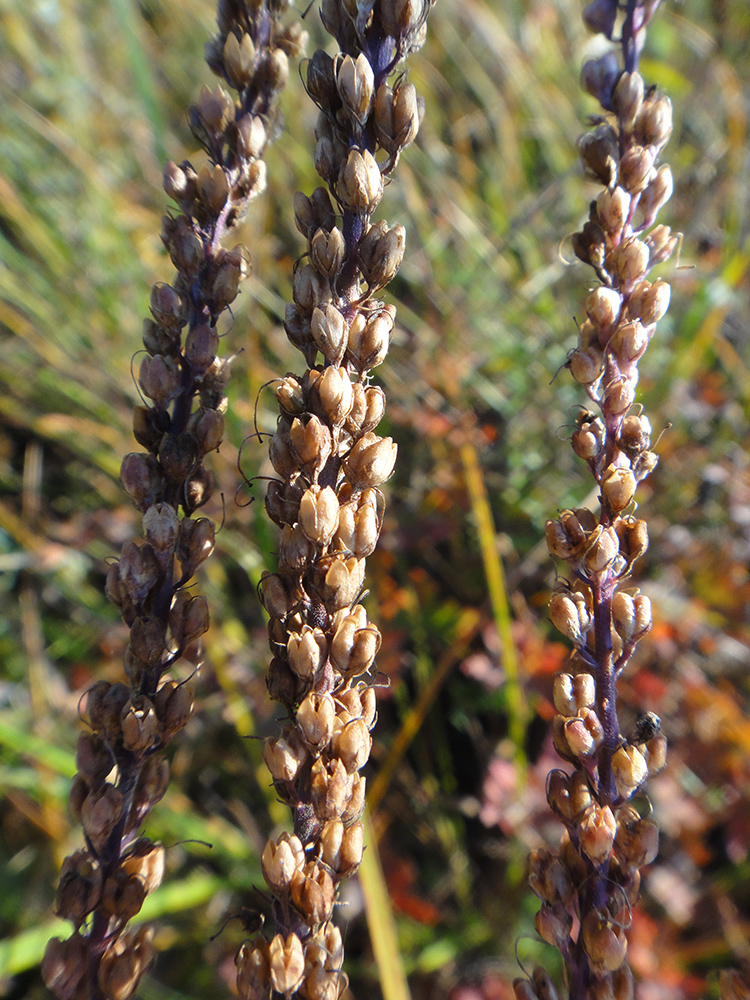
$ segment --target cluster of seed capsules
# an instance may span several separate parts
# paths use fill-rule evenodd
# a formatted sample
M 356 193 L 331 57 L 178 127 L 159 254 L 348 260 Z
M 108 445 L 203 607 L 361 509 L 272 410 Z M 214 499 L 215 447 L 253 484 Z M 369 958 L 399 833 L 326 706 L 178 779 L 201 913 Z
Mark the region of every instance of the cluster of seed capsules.
M 243 249 L 225 250 L 219 241 L 266 182 L 261 156 L 276 127 L 275 99 L 288 78 L 287 56 L 299 54 L 302 40 L 298 26 L 283 31 L 276 18 L 287 3 L 246 3 L 222 0 L 218 12 L 219 34 L 207 50 L 209 64 L 236 93 L 205 87 L 190 114 L 192 131 L 208 155 L 209 164 L 197 171 L 188 163 L 166 165 L 163 185 L 180 210 L 163 218 L 162 238 L 177 272 L 173 285 L 155 284 L 151 297 L 151 317 L 145 321 L 138 383 L 145 402 L 134 410 L 134 436 L 144 450 L 124 457 L 120 481 L 143 517 L 143 540 L 128 542 L 107 572 L 106 590 L 131 632 L 124 663 L 128 683 L 97 683 L 87 694 L 82 708 L 87 730 L 79 737 L 70 809 L 83 828 L 85 846 L 64 861 L 55 912 L 73 923 L 75 932 L 67 941 L 50 940 L 43 963 L 43 978 L 60 1000 L 128 1000 L 152 958 L 151 929 L 127 927 L 163 878 L 164 848 L 139 835 L 144 818 L 167 790 L 170 767 L 161 752 L 192 715 L 193 695 L 185 679 L 178 683 L 167 675 L 175 668 L 191 673 L 200 661 L 199 640 L 210 624 L 206 600 L 187 589 L 197 568 L 214 548 L 214 526 L 208 518 L 193 516 L 211 497 L 213 481 L 203 459 L 221 445 L 230 359 L 218 357 L 218 320 L 236 296 L 248 266 Z
M 566 363 L 574 378 L 585 388 L 592 404 L 580 413 L 571 443 L 576 454 L 588 464 L 600 490 L 599 516 L 587 509 L 565 510 L 546 524 L 546 538 L 551 555 L 567 565 L 566 577 L 557 584 L 549 605 L 549 618 L 573 644 L 572 669 L 554 677 L 554 744 L 560 756 L 573 767 L 571 771 L 555 770 L 549 776 L 547 800 L 565 827 L 559 850 L 535 850 L 529 859 L 530 885 L 543 902 L 535 923 L 542 938 L 562 952 L 568 995 L 575 1000 L 632 1000 L 633 981 L 626 957 L 631 909 L 639 897 L 642 867 L 656 858 L 659 831 L 643 803 L 633 799 L 648 776 L 664 766 L 667 744 L 655 715 L 647 714 L 627 738 L 622 734 L 617 712 L 616 681 L 652 622 L 650 601 L 628 582 L 634 563 L 648 548 L 647 525 L 634 515 L 636 486 L 656 467 L 649 421 L 636 405 L 638 363 L 669 303 L 670 287 L 663 279 L 649 280 L 650 270 L 670 258 L 678 239 L 665 225 L 655 225 L 657 213 L 673 192 L 670 168 L 657 162 L 673 128 L 669 99 L 645 88 L 639 72 L 619 72 L 614 54 L 584 66 L 583 85 L 600 99 L 605 113 L 579 143 L 586 173 L 604 185 L 582 230 L 572 238 L 576 255 L 595 270 L 599 283 L 588 296 L 578 344 Z M 544 971 L 538 968 L 530 978 L 515 981 L 518 1000 L 554 1000 L 557 991 Z
M 307 252 L 297 265 L 284 327 L 291 342 L 303 354 L 307 367 L 302 376 L 288 375 L 272 384 L 281 413 L 268 452 L 276 475 L 267 488 L 266 509 L 281 530 L 278 571 L 263 576 L 259 590 L 268 615 L 272 658 L 267 677 L 269 693 L 285 707 L 280 734 L 266 741 L 265 758 L 279 797 L 292 808 L 294 831 L 268 843 L 262 855 L 263 872 L 271 894 L 275 935 L 246 941 L 237 957 L 239 995 L 248 1000 L 298 993 L 309 1000 L 335 1000 L 344 988 L 342 935 L 332 920 L 339 883 L 358 869 L 363 853 L 364 766 L 369 756 L 376 713 L 374 661 L 381 637 L 361 603 L 366 558 L 375 548 L 383 518 L 382 484 L 391 476 L 397 452 L 394 441 L 375 432 L 386 405 L 382 389 L 370 383 L 372 370 L 386 359 L 396 312 L 377 295 L 398 271 L 404 252 L 404 226 L 370 221 L 383 195 L 384 181 L 419 129 L 420 107 L 415 90 L 402 73 L 391 86 L 389 79 L 405 56 L 422 46 L 429 0 L 383 0 L 375 5 L 323 0 L 320 17 L 340 48 L 334 58 L 319 49 L 307 64 L 306 89 L 319 108 L 314 165 L 328 185 L 295 199 L 295 223 L 307 242 Z

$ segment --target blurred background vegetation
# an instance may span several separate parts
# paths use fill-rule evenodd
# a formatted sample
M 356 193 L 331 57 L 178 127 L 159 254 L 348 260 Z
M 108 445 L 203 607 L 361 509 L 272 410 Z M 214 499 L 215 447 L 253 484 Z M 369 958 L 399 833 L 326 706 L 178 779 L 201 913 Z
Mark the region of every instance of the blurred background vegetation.
M 582 222 L 594 190 L 582 178 L 574 144 L 594 106 L 578 87 L 578 69 L 597 44 L 581 28 L 579 0 L 440 0 L 431 19 L 428 43 L 409 68 L 428 109 L 418 143 L 407 152 L 381 206 L 385 217 L 408 228 L 407 259 L 393 287 L 401 324 L 388 361 L 378 372 L 390 400 L 385 428 L 401 449 L 380 549 L 369 561 L 370 613 L 385 635 L 379 668 L 387 678 L 369 779 L 373 823 L 389 901 L 370 904 L 374 927 L 392 911 L 413 998 L 509 1000 L 518 964 L 555 963 L 553 952 L 533 939 L 534 900 L 524 883 L 527 849 L 560 836 L 544 802 L 544 777 L 554 762 L 549 736 L 552 676 L 569 654 L 544 612 L 554 571 L 541 540 L 545 518 L 590 494 L 590 481 L 566 442 L 583 395 L 560 367 L 573 344 L 590 273 L 572 260 L 568 236 Z M 186 106 L 210 77 L 201 50 L 214 25 L 210 0 L 0 0 L 0 638 L 0 997 L 43 998 L 38 965 L 47 937 L 68 932 L 51 914 L 59 864 L 81 841 L 67 813 L 81 694 L 96 678 L 119 679 L 127 633 L 102 594 L 106 562 L 139 527 L 118 482 L 120 458 L 133 448 L 129 417 L 137 395 L 131 371 L 152 282 L 172 278 L 158 235 L 166 200 L 160 185 L 163 158 L 195 157 Z M 661 269 L 673 284 L 672 306 L 641 365 L 640 399 L 660 439 L 660 465 L 638 494 L 653 539 L 637 580 L 654 601 L 656 624 L 622 682 L 623 715 L 656 710 L 670 740 L 669 766 L 649 787 L 663 842 L 633 922 L 630 954 L 644 1000 L 715 996 L 715 970 L 750 960 L 750 637 L 749 280 L 748 223 L 750 8 L 745 0 L 664 0 L 641 69 L 674 99 L 676 128 L 667 152 L 677 190 L 662 219 L 685 234 L 680 259 Z M 275 535 L 262 510 L 262 484 L 238 493 L 237 450 L 253 429 L 272 430 L 275 407 L 263 383 L 301 365 L 279 326 L 301 240 L 293 227 L 291 195 L 317 185 L 311 161 L 314 112 L 295 70 L 283 100 L 287 128 L 268 154 L 269 191 L 255 203 L 238 237 L 250 250 L 255 268 L 222 343 L 235 362 L 226 440 L 213 464 L 222 489 L 207 513 L 224 525 L 201 581 L 213 616 L 194 720 L 171 749 L 173 784 L 147 825 L 167 846 L 168 877 L 141 914 L 157 922 L 158 959 L 138 994 L 146 1000 L 230 996 L 241 923 L 221 924 L 242 906 L 259 907 L 259 848 L 287 819 L 269 789 L 256 737 L 275 732 L 274 712 L 265 695 L 266 625 L 254 591 L 263 567 L 274 565 Z M 354 997 L 377 998 L 387 988 L 369 943 L 362 890 L 353 882 L 340 912 Z M 245 475 L 266 471 L 263 446 L 249 439 L 241 449 Z M 305 17 L 313 48 L 323 40 L 315 4 Z

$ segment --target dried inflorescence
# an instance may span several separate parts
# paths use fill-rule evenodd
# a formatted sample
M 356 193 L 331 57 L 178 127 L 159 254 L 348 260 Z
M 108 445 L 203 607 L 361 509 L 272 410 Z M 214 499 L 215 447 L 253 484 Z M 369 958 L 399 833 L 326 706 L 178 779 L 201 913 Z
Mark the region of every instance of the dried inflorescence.
M 552 771 L 548 781 L 547 800 L 565 827 L 560 849 L 533 851 L 529 861 L 531 887 L 543 902 L 535 923 L 542 938 L 559 949 L 564 959 L 568 996 L 574 1000 L 632 1000 L 633 980 L 626 960 L 627 930 L 640 889 L 641 869 L 656 858 L 659 834 L 645 798 L 633 799 L 647 778 L 665 764 L 666 744 L 657 716 L 645 713 L 632 733 L 622 734 L 618 717 L 616 681 L 652 624 L 650 601 L 628 582 L 635 562 L 648 546 L 647 523 L 635 516 L 635 488 L 656 466 L 648 418 L 635 404 L 639 362 L 669 304 L 670 287 L 663 279 L 649 280 L 651 269 L 669 259 L 679 240 L 665 225 L 655 225 L 658 211 L 672 193 L 672 171 L 658 161 L 673 128 L 670 100 L 646 87 L 635 67 L 621 72 L 613 53 L 584 66 L 583 85 L 599 99 L 605 113 L 579 143 L 585 171 L 604 186 L 590 207 L 589 219 L 572 241 L 577 256 L 592 267 L 599 281 L 586 300 L 586 317 L 567 365 L 576 381 L 586 388 L 592 406 L 580 412 L 571 443 L 576 454 L 586 462 L 600 490 L 598 515 L 588 509 L 566 510 L 547 523 L 546 534 L 550 554 L 566 564 L 568 575 L 558 583 L 549 605 L 550 620 L 574 645 L 571 672 L 557 675 L 554 684 L 554 744 L 573 772 Z M 626 67 L 642 42 L 645 23 L 655 7 L 630 1 L 622 29 Z M 517 980 L 516 995 L 524 1000 L 554 998 L 557 992 L 540 969 L 531 980 Z M 612 36 L 618 4 L 602 2 L 587 7 L 586 22 Z
M 270 695 L 284 706 L 280 735 L 266 741 L 265 756 L 278 796 L 293 809 L 294 833 L 269 841 L 263 853 L 263 872 L 272 894 L 276 934 L 269 943 L 263 936 L 244 944 L 237 958 L 239 995 L 248 1000 L 298 992 L 309 1000 L 335 1000 L 344 986 L 342 937 L 332 918 L 339 882 L 357 870 L 362 857 L 365 781 L 360 772 L 369 757 L 375 715 L 374 662 L 381 638 L 361 603 L 366 558 L 375 548 L 383 518 L 382 485 L 393 472 L 397 446 L 375 432 L 386 405 L 382 389 L 370 384 L 371 371 L 386 358 L 396 313 L 377 296 L 399 269 L 404 251 L 404 226 L 370 221 L 401 152 L 416 137 L 421 114 L 416 92 L 403 73 L 387 82 L 404 57 L 422 45 L 431 0 L 382 0 L 377 5 L 323 0 L 320 16 L 340 48 L 333 58 L 321 49 L 307 65 L 307 91 L 319 108 L 315 165 L 328 187 L 295 198 L 295 221 L 308 246 L 294 273 L 293 302 L 287 308 L 284 329 L 308 365 L 302 376 L 288 375 L 272 385 L 281 411 L 268 453 L 278 478 L 270 482 L 265 500 L 268 514 L 281 530 L 278 571 L 263 576 L 260 591 L 269 619 L 271 662 L 267 678 Z
M 129 542 L 107 573 L 107 596 L 117 605 L 131 633 L 124 664 L 128 683 L 97 683 L 87 694 L 82 712 L 88 728 L 79 738 L 70 808 L 83 827 L 86 847 L 64 861 L 55 912 L 74 923 L 75 933 L 68 941 L 50 940 L 42 970 L 48 987 L 62 1000 L 125 1000 L 134 993 L 152 955 L 151 931 L 126 929 L 149 893 L 161 883 L 165 849 L 138 835 L 144 818 L 166 791 L 170 770 L 161 752 L 189 720 L 193 705 L 191 688 L 166 676 L 179 662 L 193 673 L 198 663 L 198 641 L 210 624 L 206 600 L 187 588 L 197 568 L 214 550 L 214 526 L 208 519 L 193 516 L 211 498 L 212 482 L 203 459 L 221 444 L 231 359 L 218 357 L 218 320 L 236 296 L 248 266 L 244 249 L 224 250 L 219 241 L 239 220 L 246 205 L 265 185 L 263 153 L 278 127 L 275 102 L 288 77 L 288 56 L 299 54 L 303 40 L 297 25 L 283 31 L 278 19 L 288 0 L 248 3 L 236 0 L 220 0 L 217 37 L 206 49 L 209 65 L 235 93 L 205 87 L 189 115 L 193 133 L 209 159 L 197 172 L 190 163 L 166 164 L 163 186 L 180 210 L 163 218 L 162 238 L 178 274 L 173 285 L 155 284 L 151 297 L 151 318 L 145 321 L 138 383 L 146 402 L 134 411 L 134 436 L 144 450 L 124 457 L 120 481 L 143 516 L 143 542 Z

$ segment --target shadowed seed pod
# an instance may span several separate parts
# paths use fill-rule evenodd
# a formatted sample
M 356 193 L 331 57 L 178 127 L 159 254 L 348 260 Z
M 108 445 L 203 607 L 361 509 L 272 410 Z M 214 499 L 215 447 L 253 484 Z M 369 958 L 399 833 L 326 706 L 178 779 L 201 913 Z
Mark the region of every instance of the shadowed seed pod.
M 386 358 L 395 322 L 395 309 L 377 296 L 397 272 L 405 250 L 404 226 L 370 219 L 384 197 L 384 181 L 418 132 L 422 106 L 402 64 L 405 56 L 421 47 L 431 0 L 354 5 L 343 0 L 325 0 L 319 13 L 339 48 L 334 57 L 318 50 L 306 66 L 306 88 L 319 110 L 315 165 L 326 186 L 295 197 L 295 223 L 308 244 L 296 270 L 284 324 L 288 337 L 305 359 L 305 370 L 272 383 L 280 413 L 268 454 L 277 478 L 268 485 L 265 508 L 281 529 L 278 569 L 263 576 L 259 592 L 268 614 L 273 657 L 267 677 L 269 693 L 282 705 L 281 733 L 266 742 L 265 757 L 279 798 L 290 805 L 294 818 L 293 832 L 267 844 L 262 867 L 273 901 L 275 938 L 244 945 L 237 957 L 237 991 L 247 1000 L 277 992 L 317 1000 L 335 1000 L 345 987 L 340 936 L 331 921 L 339 883 L 358 869 L 363 851 L 364 768 L 370 753 L 375 716 L 374 663 L 381 637 L 361 603 L 366 557 L 374 550 L 383 520 L 383 486 L 395 469 L 396 444 L 376 431 L 386 403 L 382 389 L 370 385 L 371 371 Z
M 219 4 L 219 33 L 206 49 L 208 62 L 221 81 L 214 88 L 204 87 L 190 113 L 190 129 L 207 156 L 203 167 L 167 162 L 163 187 L 179 210 L 163 218 L 162 239 L 177 272 L 172 285 L 155 284 L 143 330 L 144 353 L 137 379 L 145 404 L 134 408 L 134 435 L 142 450 L 123 459 L 120 480 L 142 517 L 143 539 L 127 543 L 107 572 L 106 591 L 131 631 L 124 663 L 128 684 L 99 682 L 87 694 L 82 711 L 89 731 L 80 736 L 71 808 L 82 824 L 87 846 L 64 861 L 55 911 L 72 922 L 77 931 L 68 941 L 50 940 L 42 966 L 46 984 L 62 1000 L 125 1000 L 134 994 L 152 956 L 151 934 L 145 927 L 132 932 L 127 925 L 163 878 L 164 849 L 139 835 L 142 822 L 167 789 L 169 766 L 159 754 L 188 721 L 194 704 L 191 688 L 166 676 L 181 659 L 198 666 L 198 642 L 210 625 L 206 599 L 187 589 L 197 568 L 214 550 L 214 525 L 195 513 L 212 497 L 211 477 L 203 459 L 221 445 L 230 359 L 219 357 L 218 319 L 236 297 L 249 265 L 243 248 L 224 250 L 219 241 L 240 219 L 248 202 L 264 189 L 264 149 L 278 129 L 277 97 L 288 76 L 287 59 L 300 53 L 303 41 L 299 28 L 283 29 L 278 19 L 288 0 L 260 0 L 252 5 L 224 0 Z
M 668 282 L 651 276 L 651 268 L 666 260 L 677 243 L 666 226 L 654 226 L 657 215 L 672 193 L 672 172 L 659 161 L 672 127 L 669 99 L 646 87 L 636 67 L 647 24 L 659 4 L 629 0 L 622 25 L 623 70 L 612 52 L 584 66 L 582 78 L 585 89 L 598 98 L 604 115 L 578 144 L 585 171 L 602 185 L 585 225 L 572 241 L 577 256 L 593 268 L 598 284 L 588 294 L 577 346 L 568 359 L 568 369 L 590 397 L 571 439 L 575 453 L 587 463 L 599 490 L 599 511 L 565 510 L 546 524 L 546 537 L 551 556 L 567 564 L 570 580 L 561 579 L 550 600 L 549 618 L 574 646 L 570 669 L 555 677 L 553 737 L 558 754 L 574 768 L 570 776 L 554 770 L 548 784 L 548 803 L 566 826 L 559 852 L 535 852 L 530 859 L 530 885 L 543 902 L 536 924 L 541 937 L 561 951 L 569 1000 L 631 999 L 634 987 L 626 956 L 630 906 L 637 902 L 641 868 L 654 860 L 658 847 L 658 828 L 632 800 L 647 779 L 665 764 L 666 744 L 656 716 L 647 712 L 629 738 L 621 733 L 617 707 L 617 678 L 628 665 L 639 640 L 651 627 L 651 602 L 628 583 L 635 562 L 648 546 L 647 525 L 633 516 L 637 486 L 655 466 L 649 419 L 635 408 L 638 364 L 670 302 Z M 597 0 L 584 9 L 585 25 L 612 38 L 619 7 L 616 0 Z M 513 984 L 518 999 L 542 995 L 535 979 Z

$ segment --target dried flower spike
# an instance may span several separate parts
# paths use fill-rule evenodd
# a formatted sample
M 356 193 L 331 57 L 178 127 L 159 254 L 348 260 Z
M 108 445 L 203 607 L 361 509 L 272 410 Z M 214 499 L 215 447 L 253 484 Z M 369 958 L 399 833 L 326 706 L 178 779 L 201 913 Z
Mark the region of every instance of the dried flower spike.
M 125 456 L 120 482 L 142 515 L 143 541 L 126 543 L 119 560 L 110 565 L 105 589 L 131 631 L 125 662 L 128 683 L 98 683 L 88 692 L 83 710 L 88 729 L 79 739 L 71 808 L 83 827 L 86 847 L 65 860 L 56 903 L 56 913 L 72 922 L 76 930 L 71 939 L 49 941 L 43 964 L 44 981 L 60 1000 L 124 1000 L 133 995 L 152 955 L 151 932 L 126 927 L 164 875 L 164 849 L 138 834 L 145 817 L 166 792 L 170 768 L 160 752 L 188 722 L 194 701 L 189 687 L 166 676 L 181 659 L 197 666 L 198 642 L 210 625 L 206 600 L 187 589 L 195 571 L 214 549 L 214 527 L 208 519 L 193 516 L 212 496 L 211 476 L 203 459 L 221 445 L 230 360 L 218 357 L 217 321 L 236 296 L 249 265 L 243 248 L 225 250 L 219 240 L 238 222 L 248 202 L 264 188 L 263 152 L 278 127 L 275 101 L 287 78 L 287 55 L 298 53 L 302 40 L 298 30 L 282 30 L 278 20 L 287 0 L 245 4 L 221 0 L 218 13 L 219 34 L 206 51 L 210 65 L 223 81 L 212 90 L 205 86 L 190 113 L 191 130 L 208 157 L 198 172 L 190 163 L 166 163 L 163 188 L 180 210 L 163 218 L 162 238 L 177 272 L 173 285 L 155 284 L 151 297 L 151 317 L 144 322 L 144 355 L 137 378 L 145 403 L 134 410 L 134 434 L 143 451 Z
M 293 302 L 286 307 L 285 330 L 306 361 L 305 372 L 273 383 L 280 414 L 268 453 L 278 478 L 269 484 L 265 508 L 281 530 L 278 569 L 262 578 L 260 595 L 268 614 L 272 659 L 267 678 L 269 693 L 284 706 L 281 734 L 267 741 L 265 756 L 278 796 L 290 806 L 294 817 L 294 835 L 266 845 L 263 870 L 273 897 L 276 938 L 245 944 L 237 957 L 238 991 L 247 1000 L 270 996 L 271 989 L 315 1000 L 335 999 L 344 988 L 341 936 L 331 921 L 339 883 L 356 870 L 362 858 L 365 779 L 360 774 L 369 757 L 376 712 L 372 679 L 381 635 L 360 603 L 367 557 L 374 549 L 383 519 L 382 486 L 393 473 L 397 445 L 376 431 L 384 409 L 384 392 L 370 383 L 371 371 L 385 360 L 394 326 L 395 310 L 378 296 L 396 273 L 404 254 L 404 226 L 370 219 L 383 197 L 384 182 L 419 129 L 420 103 L 404 72 L 391 79 L 406 55 L 422 46 L 431 0 L 352 5 L 341 0 L 323 0 L 321 20 L 339 46 L 334 58 L 320 50 L 308 62 L 306 87 L 319 109 L 315 166 L 327 186 L 295 197 L 295 221 L 308 246 L 294 273 Z
M 569 579 L 560 581 L 550 601 L 550 619 L 574 646 L 571 670 L 555 677 L 553 734 L 556 750 L 574 769 L 572 776 L 552 772 L 547 801 L 566 827 L 560 851 L 530 858 L 530 883 L 543 902 L 536 924 L 540 935 L 562 953 L 569 1000 L 597 1000 L 601 997 L 631 998 L 634 985 L 627 963 L 627 931 L 631 908 L 638 898 L 642 867 L 653 861 L 658 849 L 658 828 L 632 805 L 633 796 L 665 762 L 666 743 L 654 713 L 648 713 L 628 738 L 622 734 L 617 709 L 617 678 L 628 665 L 638 642 L 651 626 L 651 602 L 627 584 L 633 565 L 649 544 L 646 523 L 634 517 L 636 486 L 656 467 L 647 416 L 634 410 L 639 363 L 669 303 L 669 285 L 650 278 L 651 268 L 667 259 L 676 244 L 666 227 L 652 228 L 658 212 L 672 192 L 671 172 L 659 160 L 672 127 L 669 99 L 646 87 L 636 67 L 647 23 L 659 4 L 628 0 L 622 30 L 624 70 L 619 69 L 612 53 L 583 67 L 583 86 L 598 98 L 606 116 L 578 144 L 585 170 L 604 187 L 591 206 L 589 219 L 573 240 L 576 256 L 592 267 L 599 282 L 585 300 L 586 319 L 567 367 L 588 394 L 591 409 L 582 412 L 572 438 L 573 451 L 586 462 L 599 488 L 600 512 L 564 510 L 545 527 L 550 554 L 567 564 Z M 611 38 L 620 5 L 612 0 L 600 0 L 585 7 L 586 26 Z M 515 983 L 518 1000 L 542 995 L 534 980 Z

